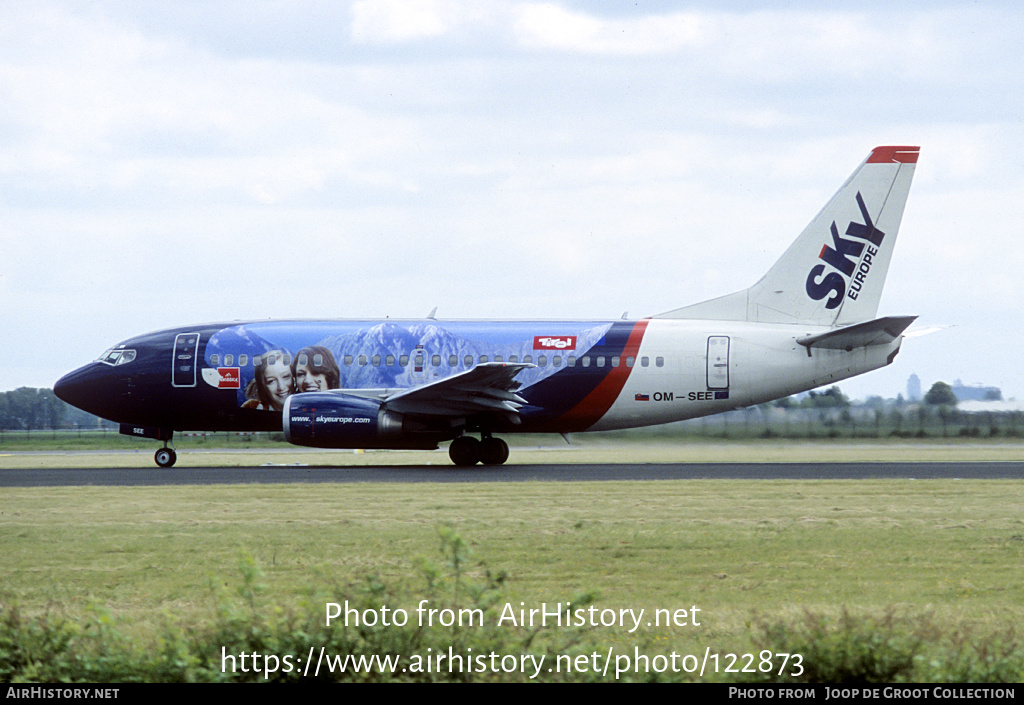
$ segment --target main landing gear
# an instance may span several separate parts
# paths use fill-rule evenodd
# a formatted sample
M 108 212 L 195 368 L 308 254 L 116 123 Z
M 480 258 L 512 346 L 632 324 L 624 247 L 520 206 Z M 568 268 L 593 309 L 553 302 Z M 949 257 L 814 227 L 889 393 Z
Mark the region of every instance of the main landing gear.
M 157 450 L 155 454 L 154 459 L 157 465 L 163 468 L 172 467 L 176 461 L 176 454 L 175 449 L 167 447 L 166 442 L 163 448 Z
M 463 467 L 473 466 L 478 462 L 484 465 L 501 465 L 509 458 L 509 449 L 507 443 L 501 439 L 484 434 L 481 440 L 465 435 L 459 437 L 453 440 L 449 448 L 449 454 L 452 461 L 456 466 Z

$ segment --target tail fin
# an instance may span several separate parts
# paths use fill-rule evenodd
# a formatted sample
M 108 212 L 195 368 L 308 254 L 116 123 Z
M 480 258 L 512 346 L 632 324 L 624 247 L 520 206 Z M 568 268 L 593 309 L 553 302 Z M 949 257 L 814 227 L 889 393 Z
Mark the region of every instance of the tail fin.
M 762 279 L 749 289 L 655 316 L 659 318 L 730 320 L 773 323 L 794 323 L 833 326 L 868 321 L 875 317 L 919 152 L 919 147 L 883 146 L 874 149 L 871 153 Z

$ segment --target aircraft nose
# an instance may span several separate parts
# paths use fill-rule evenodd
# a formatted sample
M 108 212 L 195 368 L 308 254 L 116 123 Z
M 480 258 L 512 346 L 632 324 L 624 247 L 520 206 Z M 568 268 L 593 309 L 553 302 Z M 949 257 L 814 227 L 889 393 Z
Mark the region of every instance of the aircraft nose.
M 92 363 L 65 375 L 56 382 L 53 389 L 56 396 L 67 403 L 95 415 L 110 419 L 116 416 L 116 396 L 115 381 L 105 366 L 98 363 Z

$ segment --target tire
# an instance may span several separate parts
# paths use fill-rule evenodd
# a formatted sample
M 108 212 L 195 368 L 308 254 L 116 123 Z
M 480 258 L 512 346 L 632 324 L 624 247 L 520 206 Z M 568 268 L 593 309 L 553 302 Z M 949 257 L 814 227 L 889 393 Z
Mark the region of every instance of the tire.
M 492 437 L 484 439 L 480 445 L 480 462 L 485 465 L 503 465 L 509 456 L 509 449 L 507 443 L 501 439 Z
M 469 467 L 475 465 L 480 459 L 481 443 L 475 438 L 468 436 L 462 436 L 453 440 L 449 448 L 449 452 L 450 458 L 455 465 L 461 467 Z
M 174 450 L 170 448 L 160 448 L 155 454 L 154 459 L 157 465 L 164 468 L 170 467 L 174 465 L 176 461 L 176 454 Z

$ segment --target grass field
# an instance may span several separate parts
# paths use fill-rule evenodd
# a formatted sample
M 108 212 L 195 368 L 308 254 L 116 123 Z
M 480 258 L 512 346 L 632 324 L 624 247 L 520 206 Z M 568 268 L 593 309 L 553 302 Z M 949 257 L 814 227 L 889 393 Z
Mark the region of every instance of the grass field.
M 1024 489 L 1019 482 L 944 480 L 800 481 L 699 481 L 589 483 L 277 485 L 189 487 L 6 489 L 0 502 L 0 547 L 4 577 L 0 600 L 28 612 L 87 616 L 99 608 L 142 644 L 168 619 L 195 625 L 209 619 L 222 591 L 234 591 L 242 581 L 240 565 L 257 565 L 262 586 L 258 610 L 320 614 L 332 595 L 358 592 L 371 576 L 389 587 L 380 601 L 410 610 L 429 593 L 421 560 L 440 560 L 439 528 L 451 526 L 468 546 L 462 566 L 468 579 L 479 580 L 504 570 L 500 601 L 529 609 L 593 593 L 601 609 L 699 609 L 700 626 L 620 628 L 598 627 L 589 636 L 597 646 L 639 647 L 656 653 L 756 649 L 759 621 L 798 623 L 812 615 L 838 618 L 844 611 L 874 619 L 891 615 L 934 626 L 944 639 L 990 640 L 992 635 L 1024 631 Z M 646 444 L 642 449 L 601 443 L 555 450 L 514 450 L 511 462 L 573 459 L 588 462 L 695 460 L 928 459 L 1022 459 L 1014 444 L 903 444 L 894 448 L 870 444 L 774 444 Z M 383 462 L 448 463 L 444 454 L 305 454 L 273 456 L 272 461 Z M 29 461 L 92 464 L 96 456 L 6 456 L 0 468 L 26 467 Z M 181 452 L 178 463 L 254 462 L 247 455 Z M 126 461 L 150 468 L 150 449 Z

